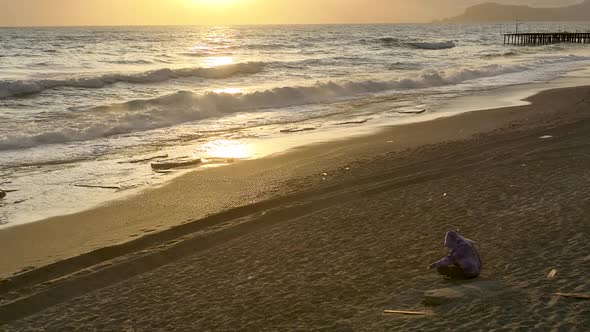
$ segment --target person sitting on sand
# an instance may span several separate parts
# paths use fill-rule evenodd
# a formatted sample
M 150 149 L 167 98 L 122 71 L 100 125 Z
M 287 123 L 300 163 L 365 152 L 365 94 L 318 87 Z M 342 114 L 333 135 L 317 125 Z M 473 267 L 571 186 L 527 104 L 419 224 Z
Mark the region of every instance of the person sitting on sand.
M 429 266 L 430 269 L 437 269 L 440 274 L 455 279 L 469 279 L 478 277 L 481 270 L 481 260 L 478 252 L 475 247 L 474 242 L 461 236 L 456 231 L 450 231 L 446 233 L 444 244 L 445 246 L 451 249 L 451 253 L 446 257 L 434 263 Z

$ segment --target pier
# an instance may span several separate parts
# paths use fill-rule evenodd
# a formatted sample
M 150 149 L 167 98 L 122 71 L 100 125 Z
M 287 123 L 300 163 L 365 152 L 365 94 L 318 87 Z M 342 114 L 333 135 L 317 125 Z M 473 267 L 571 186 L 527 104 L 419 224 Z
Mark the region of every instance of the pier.
M 569 43 L 590 44 L 590 33 L 588 32 L 583 33 L 571 32 L 563 32 L 559 33 L 512 33 L 504 34 L 504 44 L 507 45 L 533 46 L 554 44 L 561 43 Z

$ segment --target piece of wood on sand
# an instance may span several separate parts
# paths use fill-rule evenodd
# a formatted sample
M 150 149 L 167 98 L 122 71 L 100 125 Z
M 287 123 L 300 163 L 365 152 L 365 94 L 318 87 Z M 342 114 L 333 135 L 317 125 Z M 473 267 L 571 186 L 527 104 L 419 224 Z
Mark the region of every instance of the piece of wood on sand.
M 554 293 L 554 295 L 560 296 L 562 297 L 579 299 L 590 300 L 590 294 L 569 293 Z
M 199 165 L 203 163 L 203 161 L 201 158 L 191 159 L 192 158 L 187 159 L 181 158 L 182 159 L 177 159 L 164 161 L 151 164 L 151 169 L 159 171 L 185 167 Z
M 431 315 L 431 312 L 421 311 L 414 311 L 396 310 L 384 310 L 384 314 L 388 314 L 405 315 L 418 316 L 422 316 Z
M 364 119 L 366 120 L 355 121 L 351 121 L 336 123 L 335 125 L 339 126 L 340 125 L 345 125 L 358 124 L 362 124 L 366 123 L 372 119 Z
M 117 186 L 107 186 L 99 185 L 81 184 L 74 184 L 75 187 L 86 188 L 104 189 L 117 190 L 121 190 L 122 188 L 123 187 Z
M 308 127 L 310 128 L 300 128 L 302 129 L 296 128 L 280 130 L 280 133 L 294 133 L 310 131 L 316 130 L 318 128 L 314 128 Z
M 417 114 L 421 114 L 426 113 L 426 109 L 422 109 L 424 110 L 408 111 L 399 111 L 396 113 L 401 114 L 412 114 L 416 115 Z

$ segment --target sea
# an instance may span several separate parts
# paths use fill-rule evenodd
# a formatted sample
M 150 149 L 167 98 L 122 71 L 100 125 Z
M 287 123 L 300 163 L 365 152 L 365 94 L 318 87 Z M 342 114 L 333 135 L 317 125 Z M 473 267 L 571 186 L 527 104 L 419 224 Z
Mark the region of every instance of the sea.
M 8 227 L 87 209 L 164 183 L 184 172 L 243 159 L 257 158 L 305 144 L 369 132 L 379 126 L 395 124 L 436 113 L 445 101 L 478 92 L 513 85 L 548 82 L 590 64 L 590 45 L 563 44 L 534 47 L 504 46 L 502 33 L 514 31 L 513 24 L 467 25 L 443 25 L 429 24 L 395 25 L 375 25 L 210 26 L 134 27 L 0 28 L 0 188 L 10 192 L 0 203 L 0 227 Z M 585 30 L 587 26 L 580 23 L 530 23 L 519 28 L 534 31 L 554 31 L 558 29 Z M 203 158 L 204 164 L 179 169 L 153 170 L 152 164 L 190 161 Z

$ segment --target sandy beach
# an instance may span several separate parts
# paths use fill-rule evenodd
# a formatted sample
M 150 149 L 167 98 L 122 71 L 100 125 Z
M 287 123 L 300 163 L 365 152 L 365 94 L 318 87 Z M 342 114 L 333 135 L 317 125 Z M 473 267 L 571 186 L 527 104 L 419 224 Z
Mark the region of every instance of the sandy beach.
M 426 122 L 391 127 L 374 135 L 304 147 L 283 154 L 187 174 L 159 188 L 88 211 L 1 230 L 0 239 L 4 253 L 0 261 L 0 331 L 294 331 L 499 330 L 584 331 L 590 329 L 590 301 L 556 297 L 553 292 L 589 294 L 590 256 L 588 215 L 590 211 L 590 86 L 546 91 L 529 99 L 532 105 L 473 112 Z M 500 295 L 470 298 L 431 308 L 423 303 L 425 291 L 453 285 L 425 268 L 446 253 L 442 235 L 453 228 L 476 241 L 485 264 L 481 279 L 496 282 L 505 290 Z M 385 309 L 430 311 L 431 315 L 415 317 L 382 315 Z M 552 269 L 559 271 L 555 279 L 546 279 Z

